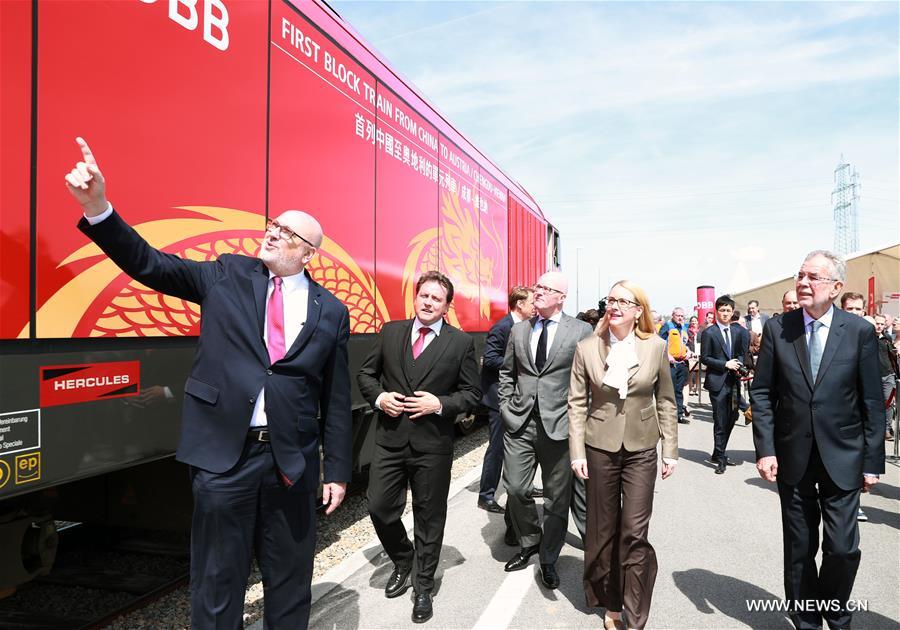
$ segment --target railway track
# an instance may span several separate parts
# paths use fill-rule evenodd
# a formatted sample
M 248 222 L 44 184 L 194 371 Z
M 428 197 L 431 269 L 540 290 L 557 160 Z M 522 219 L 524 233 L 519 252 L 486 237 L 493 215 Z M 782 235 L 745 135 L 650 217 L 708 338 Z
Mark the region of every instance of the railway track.
M 141 608 L 172 591 L 187 584 L 189 576 L 189 537 L 187 533 L 160 532 L 91 526 L 78 524 L 64 524 L 60 529 L 59 548 L 53 570 L 48 574 L 20 587 L 14 594 L 0 601 L 0 627 L 11 630 L 91 629 L 104 627 L 116 619 Z

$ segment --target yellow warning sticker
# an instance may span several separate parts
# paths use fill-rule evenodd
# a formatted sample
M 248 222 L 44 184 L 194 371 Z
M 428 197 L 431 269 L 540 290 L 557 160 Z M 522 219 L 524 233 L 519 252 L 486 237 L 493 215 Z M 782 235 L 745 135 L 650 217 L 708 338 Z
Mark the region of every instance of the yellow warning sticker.
M 15 463 L 15 484 L 22 484 L 39 480 L 41 477 L 41 452 L 33 452 L 16 456 Z
M 10 478 L 11 474 L 10 470 L 9 465 L 6 461 L 0 459 L 0 488 L 2 488 L 6 485 Z

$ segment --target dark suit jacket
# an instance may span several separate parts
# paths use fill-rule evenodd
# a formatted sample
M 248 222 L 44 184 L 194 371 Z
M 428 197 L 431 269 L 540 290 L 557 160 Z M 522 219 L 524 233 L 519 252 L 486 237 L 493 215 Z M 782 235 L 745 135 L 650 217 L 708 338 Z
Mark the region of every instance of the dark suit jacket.
M 263 386 L 274 457 L 279 468 L 291 481 L 313 491 L 319 482 L 319 432 L 324 432 L 324 480 L 329 483 L 350 481 L 352 459 L 350 389 L 347 355 L 350 322 L 347 308 L 325 289 L 310 279 L 308 309 L 305 326 L 282 360 L 271 365 L 263 335 L 269 271 L 259 259 L 237 255 L 223 255 L 213 262 L 195 262 L 157 251 L 115 213 L 93 227 L 83 218 L 78 226 L 127 274 L 155 290 L 201 305 L 201 331 L 191 372 L 185 386 L 181 437 L 176 457 L 179 461 L 216 473 L 226 472 L 237 463 L 245 443 L 255 400 Z
M 717 324 L 708 327 L 701 333 L 701 354 L 700 361 L 707 369 L 704 388 L 712 392 L 719 392 L 726 386 L 731 386 L 734 382 L 734 373 L 725 367 L 725 363 L 733 358 L 743 361 L 749 344 L 749 333 L 737 323 L 731 323 L 730 328 L 732 351 L 731 357 L 726 354 L 724 338 Z
M 755 377 L 751 389 L 754 439 L 757 457 L 778 456 L 778 478 L 789 485 L 797 484 L 806 470 L 813 442 L 817 445 L 824 466 L 832 480 L 844 490 L 860 488 L 864 473 L 884 473 L 884 401 L 882 397 L 874 327 L 860 317 L 835 309 L 816 381 L 812 382 L 802 308 L 769 320 L 765 328 Z
M 431 341 L 416 361 L 412 360 L 411 334 L 413 323 L 413 319 L 387 322 L 376 337 L 375 345 L 358 372 L 358 382 L 362 395 L 372 406 L 381 393 L 391 391 L 410 396 L 416 391 L 426 391 L 438 397 L 442 405 L 442 414 L 432 414 L 411 420 L 406 413 L 394 418 L 380 411 L 377 412 L 376 444 L 399 449 L 409 444 L 417 451 L 435 453 L 452 453 L 455 420 L 458 415 L 473 410 L 478 404 L 481 394 L 478 384 L 479 376 L 473 341 L 470 335 L 444 322 L 439 335 Z
M 482 362 L 481 380 L 482 398 L 482 404 L 495 411 L 499 411 L 498 389 L 499 371 L 502 366 L 510 332 L 514 322 L 512 315 L 509 314 L 498 320 L 491 328 L 486 338 Z

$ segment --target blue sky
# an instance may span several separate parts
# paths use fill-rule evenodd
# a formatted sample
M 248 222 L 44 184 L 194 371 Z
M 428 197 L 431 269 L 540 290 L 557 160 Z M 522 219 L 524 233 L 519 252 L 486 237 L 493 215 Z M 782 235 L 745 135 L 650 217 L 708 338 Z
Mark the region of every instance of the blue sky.
M 833 247 L 832 173 L 842 154 L 860 172 L 860 250 L 871 249 L 900 239 L 898 101 L 900 45 L 897 2 L 658 2 L 385 2 L 332 0 L 332 5 L 354 28 L 474 143 L 533 195 L 563 237 L 563 267 L 572 282 L 566 312 L 589 308 L 613 281 L 626 277 L 646 287 L 654 309 L 667 313 L 674 306 L 693 306 L 696 285 L 713 284 L 719 292 L 742 290 L 795 272 L 807 250 Z

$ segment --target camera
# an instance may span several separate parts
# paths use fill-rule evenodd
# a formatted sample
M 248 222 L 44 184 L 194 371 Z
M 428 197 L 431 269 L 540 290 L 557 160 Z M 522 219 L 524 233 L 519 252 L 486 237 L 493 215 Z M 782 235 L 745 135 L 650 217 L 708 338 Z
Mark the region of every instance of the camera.
M 600 299 L 598 303 L 597 309 L 599 316 L 599 318 L 603 318 L 605 314 L 607 306 L 606 303 L 606 297 Z
M 745 378 L 750 377 L 751 369 L 740 362 L 738 362 L 737 372 L 741 378 Z

